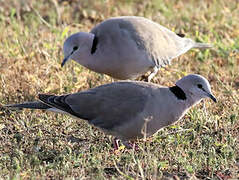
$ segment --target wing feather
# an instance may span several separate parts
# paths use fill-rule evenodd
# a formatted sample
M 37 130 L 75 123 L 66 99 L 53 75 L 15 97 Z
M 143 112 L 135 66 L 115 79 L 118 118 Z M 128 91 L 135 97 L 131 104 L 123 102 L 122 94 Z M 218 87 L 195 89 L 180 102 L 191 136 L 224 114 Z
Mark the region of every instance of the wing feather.
M 118 82 L 114 83 L 103 85 L 96 88 L 74 94 L 70 94 L 62 96 L 46 95 L 39 95 L 40 100 L 48 105 L 59 109 L 79 118 L 87 120 L 92 124 L 97 127 L 104 129 L 111 129 L 126 122 L 131 120 L 144 110 L 145 105 L 151 93 L 152 89 L 146 86 L 150 86 L 142 82 L 137 83 L 127 82 Z

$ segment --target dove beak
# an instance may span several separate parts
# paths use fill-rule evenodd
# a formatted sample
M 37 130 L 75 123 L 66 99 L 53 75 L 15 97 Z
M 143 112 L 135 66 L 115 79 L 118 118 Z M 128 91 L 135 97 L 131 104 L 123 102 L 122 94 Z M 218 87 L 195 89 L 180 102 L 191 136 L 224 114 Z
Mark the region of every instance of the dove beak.
M 67 56 L 63 59 L 63 60 L 61 64 L 61 66 L 62 68 L 65 64 L 70 58 L 71 54 Z
M 213 94 L 208 93 L 208 97 L 214 101 L 216 104 L 217 102 L 217 98 L 216 100 L 215 96 L 211 95 Z

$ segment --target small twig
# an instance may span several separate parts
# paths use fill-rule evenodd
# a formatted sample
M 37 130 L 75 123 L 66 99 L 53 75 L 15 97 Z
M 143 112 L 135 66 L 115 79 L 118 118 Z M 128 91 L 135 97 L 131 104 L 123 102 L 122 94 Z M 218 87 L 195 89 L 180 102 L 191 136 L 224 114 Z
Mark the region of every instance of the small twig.
M 113 160 L 114 164 L 114 165 L 116 169 L 119 173 L 120 174 L 126 178 L 132 180 L 133 180 L 133 178 L 123 173 L 118 167 L 115 161 L 116 160 Z
M 53 26 L 46 21 L 45 21 L 43 17 L 42 19 L 42 17 L 38 11 L 34 8 L 31 6 L 30 7 L 36 14 L 42 22 L 42 23 L 46 25 L 47 27 L 52 28 Z
M 61 22 L 61 14 L 59 9 L 58 2 L 55 0 L 51 0 L 55 7 L 57 15 L 57 20 L 58 26 Z

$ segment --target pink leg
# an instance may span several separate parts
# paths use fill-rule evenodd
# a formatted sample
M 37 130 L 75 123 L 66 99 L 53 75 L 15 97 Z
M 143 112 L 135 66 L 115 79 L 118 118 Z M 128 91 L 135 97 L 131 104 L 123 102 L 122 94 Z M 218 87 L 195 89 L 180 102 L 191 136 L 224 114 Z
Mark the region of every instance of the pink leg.
M 122 142 L 127 149 L 136 149 L 134 150 L 139 151 L 139 149 L 138 145 L 134 143 L 130 143 L 129 141 L 122 141 Z
M 119 148 L 119 139 L 117 138 L 113 138 L 113 142 L 114 150 L 118 150 Z

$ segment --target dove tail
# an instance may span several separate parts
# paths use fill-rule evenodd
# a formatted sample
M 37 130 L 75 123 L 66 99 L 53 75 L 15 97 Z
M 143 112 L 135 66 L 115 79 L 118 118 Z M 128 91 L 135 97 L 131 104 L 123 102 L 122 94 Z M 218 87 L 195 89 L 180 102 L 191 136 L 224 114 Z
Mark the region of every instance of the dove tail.
M 28 102 L 19 104 L 15 104 L 5 105 L 5 107 L 11 109 L 20 110 L 24 108 L 31 109 L 37 109 L 48 110 L 53 107 L 51 107 L 43 103 L 38 101 L 33 101 L 35 102 Z
M 212 48 L 213 46 L 213 45 L 205 43 L 195 43 L 193 46 L 193 48 L 197 48 L 201 49 Z

